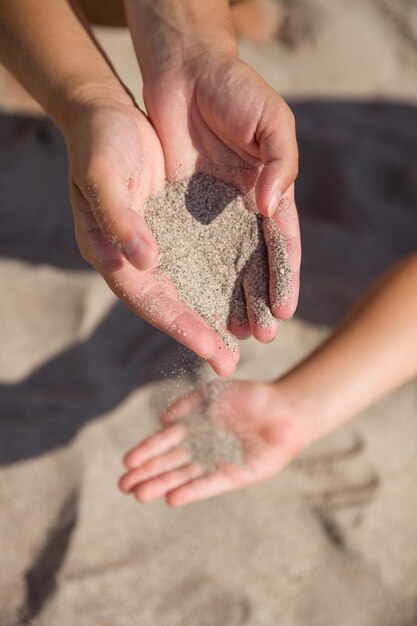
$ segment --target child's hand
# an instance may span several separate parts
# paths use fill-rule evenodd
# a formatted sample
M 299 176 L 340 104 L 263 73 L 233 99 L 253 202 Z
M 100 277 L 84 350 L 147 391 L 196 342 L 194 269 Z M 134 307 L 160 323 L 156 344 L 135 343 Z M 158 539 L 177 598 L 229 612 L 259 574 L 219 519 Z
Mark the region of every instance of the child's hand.
M 129 471 L 120 479 L 120 488 L 125 493 L 133 493 L 139 502 L 148 502 L 164 496 L 170 506 L 180 506 L 228 491 L 239 489 L 266 479 L 281 470 L 306 444 L 303 429 L 277 385 L 248 382 L 228 382 L 213 384 L 179 400 L 170 407 L 163 418 L 163 429 L 148 438 L 127 454 L 124 460 Z M 215 471 L 208 472 L 198 460 L 198 452 L 193 459 L 192 449 L 198 450 L 207 445 L 207 432 L 204 427 L 198 442 L 198 430 L 193 430 L 193 419 L 202 419 L 194 416 L 200 410 L 215 433 L 231 433 L 241 452 L 241 459 L 237 462 L 219 462 Z M 194 441 L 194 449 L 190 442 L 190 436 Z
M 165 178 L 165 166 L 163 153 L 158 137 L 146 116 L 127 98 L 95 98 L 78 109 L 64 129 L 67 142 L 70 164 L 70 188 L 77 240 L 82 256 L 100 273 L 117 296 L 141 317 L 209 361 L 218 374 L 227 376 L 233 373 L 239 353 L 232 353 L 216 333 L 206 324 L 202 318 L 183 304 L 171 281 L 157 281 L 152 270 L 157 261 L 158 252 L 156 243 L 143 217 L 143 204 L 150 195 L 158 192 L 163 186 Z

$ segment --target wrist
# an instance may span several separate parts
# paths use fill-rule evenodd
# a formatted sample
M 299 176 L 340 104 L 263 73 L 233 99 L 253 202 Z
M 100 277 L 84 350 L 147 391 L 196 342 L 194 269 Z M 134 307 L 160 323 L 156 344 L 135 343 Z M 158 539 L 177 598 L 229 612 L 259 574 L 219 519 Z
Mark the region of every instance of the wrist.
M 126 14 L 145 83 L 173 69 L 186 68 L 199 58 L 214 54 L 238 56 L 238 51 L 232 23 L 228 0 L 213 0 L 209 3 L 203 3 L 199 0 L 188 0 L 179 3 L 175 0 L 143 0 L 139 1 L 125 0 Z
M 340 417 L 332 392 L 327 389 L 325 380 L 321 383 L 314 377 L 315 372 L 310 372 L 308 367 L 302 364 L 272 383 L 273 387 L 285 400 L 289 414 L 294 416 L 302 432 L 306 446 L 326 435 L 338 425 L 335 420 Z
M 99 78 L 95 77 L 94 81 L 88 80 L 84 82 L 80 81 L 74 87 L 68 86 L 65 91 L 61 99 L 59 109 L 52 116 L 64 135 L 71 131 L 81 116 L 100 108 L 112 106 L 117 107 L 134 107 L 135 103 L 114 75 Z

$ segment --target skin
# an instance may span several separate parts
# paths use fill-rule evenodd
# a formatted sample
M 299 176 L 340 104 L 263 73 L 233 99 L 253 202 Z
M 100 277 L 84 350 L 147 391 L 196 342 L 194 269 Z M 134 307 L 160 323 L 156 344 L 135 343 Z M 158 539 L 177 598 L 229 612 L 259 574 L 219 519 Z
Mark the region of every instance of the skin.
M 278 230 L 287 239 L 293 276 L 290 298 L 283 305 L 274 301 L 276 275 L 270 274 L 271 309 L 278 322 L 270 328 L 263 328 L 252 311 L 248 311 L 250 327 L 239 328 L 235 320 L 230 321 L 233 333 L 241 338 L 253 335 L 260 341 L 270 341 L 275 338 L 279 319 L 289 319 L 297 306 L 301 253 L 299 228 L 294 196 L 294 182 L 299 168 L 294 117 L 285 101 L 251 68 L 239 59 L 234 34 L 229 4 L 223 0 L 202 3 L 197 0 L 180 3 L 169 0 L 144 1 L 139 3 L 126 0 L 125 4 L 129 23 L 144 81 L 144 97 L 147 110 L 160 139 L 165 158 L 167 176 L 187 177 L 196 171 L 207 171 L 247 192 L 261 215 L 272 218 Z M 145 36 L 153 28 L 153 38 Z
M 101 274 L 115 294 L 134 312 L 208 361 L 219 376 L 229 376 L 234 370 L 240 353 L 228 350 L 221 339 L 201 318 L 182 303 L 173 284 L 167 280 L 161 283 L 152 270 L 140 270 L 131 248 L 136 244 L 131 238 L 135 227 L 137 231 L 138 249 L 143 251 L 143 241 L 149 238 L 149 249 L 156 248 L 152 235 L 146 235 L 148 229 L 141 214 L 142 201 L 163 187 L 165 177 L 163 153 L 156 132 L 145 116 L 131 104 L 111 103 L 107 100 L 105 104 L 90 104 L 71 134 L 68 144 L 70 160 L 70 194 L 73 208 L 76 238 L 83 257 Z M 122 242 L 125 230 L 129 239 L 121 251 L 119 242 L 115 247 L 111 241 Z M 108 228 L 112 234 L 110 242 L 106 232 Z
M 144 78 L 144 93 L 149 117 L 139 110 L 98 47 L 75 1 L 57 0 L 0 0 L 0 59 L 42 106 L 61 129 L 66 139 L 70 166 L 70 189 L 77 241 L 82 255 L 103 277 L 114 292 L 137 314 L 206 359 L 220 376 L 232 375 L 239 357 L 238 351 L 233 353 L 201 318 L 182 304 L 172 284 L 158 284 L 152 271 L 157 262 L 158 252 L 156 243 L 141 214 L 146 198 L 161 189 L 165 176 L 188 176 L 196 171 L 207 170 L 253 193 L 260 214 L 274 216 L 277 225 L 288 238 L 294 278 L 291 300 L 282 309 L 272 302 L 272 310 L 278 320 L 290 317 L 296 307 L 300 256 L 299 234 L 293 186 L 297 170 L 297 150 L 293 116 L 285 102 L 251 69 L 238 59 L 229 4 L 222 0 L 206 3 L 190 0 L 179 3 L 174 0 L 125 1 L 129 25 Z M 275 338 L 278 322 L 269 329 L 262 329 L 255 318 L 250 328 L 240 328 L 231 320 L 231 330 L 239 337 L 253 335 L 264 342 Z M 281 201 L 290 209 L 276 211 Z
M 228 383 L 210 396 L 204 388 L 178 401 L 166 410 L 161 430 L 142 442 L 123 458 L 127 469 L 119 484 L 122 493 L 132 493 L 139 502 L 149 502 L 163 496 L 169 506 L 180 506 L 260 482 L 278 473 L 304 448 L 335 429 L 383 396 L 417 375 L 417 253 L 392 269 L 369 291 L 358 305 L 322 346 L 279 380 L 267 384 L 249 381 Z M 243 465 L 220 464 L 215 472 L 208 474 L 198 464 L 191 462 L 182 444 L 186 436 L 186 425 L 180 420 L 204 402 L 209 419 L 219 426 L 233 432 L 242 441 L 244 452 Z
M 276 0 L 238 0 L 232 1 L 230 5 L 234 29 L 238 37 L 260 42 L 271 41 L 277 34 L 282 21 L 282 12 Z M 122 0 L 107 0 L 106 4 L 99 0 L 80 0 L 79 2 L 90 23 L 106 26 L 121 27 L 126 27 L 127 23 Z
M 175 70 L 144 85 L 145 102 L 153 123 L 158 132 L 164 151 L 168 177 L 178 171 L 181 178 L 197 170 L 207 171 L 254 196 L 259 212 L 266 216 L 271 215 L 278 231 L 285 237 L 289 248 L 293 274 L 290 300 L 283 306 L 271 298 L 272 310 L 277 319 L 288 319 L 293 315 L 297 302 L 300 258 L 299 231 L 292 181 L 297 169 L 282 172 L 281 154 L 288 154 L 297 148 L 293 145 L 294 123 L 286 104 L 244 63 L 228 55 L 211 53 L 209 61 L 203 55 L 184 72 Z M 250 328 L 238 329 L 234 321 L 233 331 L 240 337 L 252 334 L 260 341 L 270 341 L 275 338 L 279 321 L 269 328 L 263 327 L 250 307 L 250 297 L 248 297 L 248 317 L 252 322 Z M 266 121 L 268 117 L 285 130 L 275 136 Z M 216 79 L 220 74 L 228 85 L 227 91 Z M 274 293 L 276 276 L 271 274 L 271 297 Z M 163 96 L 159 96 L 161 79 L 164 83 Z M 290 186 L 283 200 L 283 191 L 290 182 Z M 185 86 L 179 91 L 177 87 L 182 80 Z M 277 209 L 280 201 L 287 210 Z M 254 96 L 250 101 L 248 97 L 252 92 Z

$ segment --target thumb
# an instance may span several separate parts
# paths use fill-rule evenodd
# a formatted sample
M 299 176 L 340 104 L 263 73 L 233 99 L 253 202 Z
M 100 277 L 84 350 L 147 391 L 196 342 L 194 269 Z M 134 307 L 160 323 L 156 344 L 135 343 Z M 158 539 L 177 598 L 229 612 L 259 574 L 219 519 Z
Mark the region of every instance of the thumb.
M 156 263 L 158 256 L 158 250 L 156 242 L 141 212 L 136 209 L 136 197 L 139 192 L 139 175 L 134 179 L 123 180 L 119 177 L 109 174 L 105 170 L 87 176 L 86 184 L 80 189 L 89 204 L 93 214 L 101 230 L 110 243 L 121 251 L 130 263 L 139 270 L 146 270 Z
M 298 173 L 298 150 L 296 137 L 294 116 L 289 107 L 281 100 L 276 105 L 276 97 L 270 99 L 269 103 L 264 110 L 256 132 L 256 137 L 260 150 L 260 154 L 263 166 L 256 185 L 256 199 L 259 212 L 266 217 L 272 216 L 285 193 L 295 181 Z

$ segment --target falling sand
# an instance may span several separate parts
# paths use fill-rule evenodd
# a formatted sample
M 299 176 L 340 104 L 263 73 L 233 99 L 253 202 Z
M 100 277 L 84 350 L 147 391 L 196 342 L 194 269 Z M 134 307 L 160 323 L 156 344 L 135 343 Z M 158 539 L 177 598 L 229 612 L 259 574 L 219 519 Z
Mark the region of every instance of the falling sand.
M 183 446 L 188 453 L 191 462 L 195 462 L 201 465 L 206 472 L 214 472 L 220 463 L 225 462 L 235 464 L 243 464 L 243 442 L 232 432 L 221 426 L 215 425 L 203 411 L 194 413 L 192 413 L 182 420 L 187 429 L 187 435 L 184 441 Z
M 145 207 L 145 217 L 158 243 L 160 259 L 156 272 L 157 277 L 167 277 L 173 282 L 182 301 L 201 316 L 222 338 L 229 347 L 234 348 L 235 340 L 227 330 L 231 320 L 243 327 L 253 324 L 263 327 L 270 327 L 276 322 L 271 310 L 269 290 L 270 271 L 274 272 L 275 286 L 273 290 L 274 305 L 284 304 L 290 295 L 291 272 L 285 238 L 278 233 L 273 222 L 256 214 L 247 207 L 244 195 L 234 187 L 206 174 L 198 174 L 189 179 L 167 183 L 159 194 L 150 198 Z M 204 408 L 183 420 L 187 427 L 187 437 L 184 445 L 193 461 L 200 463 L 208 471 L 213 471 L 220 462 L 243 463 L 243 444 L 234 433 L 213 423 Z M 270 243 L 271 260 L 269 259 L 264 237 L 264 224 Z M 207 405 L 213 407 L 213 398 L 207 398 Z

